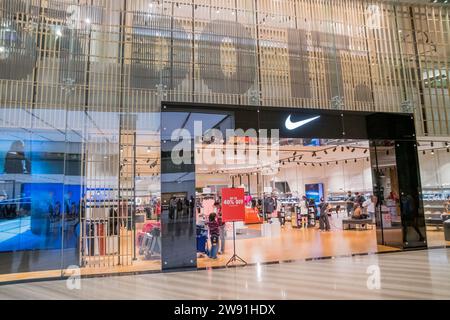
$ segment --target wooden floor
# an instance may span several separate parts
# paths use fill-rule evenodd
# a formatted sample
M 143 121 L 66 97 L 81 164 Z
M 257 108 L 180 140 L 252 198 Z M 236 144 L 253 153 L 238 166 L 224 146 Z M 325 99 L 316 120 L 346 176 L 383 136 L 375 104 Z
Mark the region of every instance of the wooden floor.
M 317 228 L 303 229 L 296 229 L 286 226 L 281 232 L 279 237 L 261 237 L 249 239 L 236 240 L 236 254 L 249 263 L 258 263 L 291 260 L 301 260 L 313 258 L 348 255 L 360 253 L 371 253 L 387 251 L 396 251 L 400 249 L 390 247 L 377 245 L 375 230 L 359 231 L 343 231 L 339 229 L 335 229 L 330 232 L 319 232 Z M 198 261 L 198 267 L 207 267 L 222 266 L 226 264 L 233 252 L 232 240 L 226 241 L 226 254 L 218 256 L 216 260 L 208 258 L 200 258 Z M 250 228 L 261 228 L 258 224 Z
M 430 249 L 426 250 L 401 252 L 377 255 L 369 255 L 299 262 L 250 266 L 243 268 L 235 268 L 126 276 L 118 276 L 80 279 L 80 289 L 69 290 L 65 280 L 8 285 L 0 286 L 0 299 L 175 299 L 187 300 L 204 299 L 330 299 L 450 299 L 450 249 Z M 379 266 L 380 276 L 380 288 L 368 287 L 368 269 Z
M 427 239 L 428 247 L 436 247 L 449 246 L 450 248 L 450 241 L 445 241 L 444 232 L 442 228 L 437 228 L 433 226 L 427 226 L 426 230 L 427 234 Z

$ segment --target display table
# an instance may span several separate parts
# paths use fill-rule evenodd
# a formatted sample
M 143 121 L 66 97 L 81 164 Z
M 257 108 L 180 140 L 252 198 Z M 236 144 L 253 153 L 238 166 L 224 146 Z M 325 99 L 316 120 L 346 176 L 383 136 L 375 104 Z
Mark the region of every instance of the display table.
M 372 219 L 368 218 L 369 219 L 344 219 L 342 220 L 342 224 L 343 230 L 349 230 L 353 229 L 354 230 L 358 230 L 357 227 L 358 226 L 362 227 L 359 230 L 368 230 L 369 225 L 372 223 Z M 354 228 L 351 227 L 354 226 Z

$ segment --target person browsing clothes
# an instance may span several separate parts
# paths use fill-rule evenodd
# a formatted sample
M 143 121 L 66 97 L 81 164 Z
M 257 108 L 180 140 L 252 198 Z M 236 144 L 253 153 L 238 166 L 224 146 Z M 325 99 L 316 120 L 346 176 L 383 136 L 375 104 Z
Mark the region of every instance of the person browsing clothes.
M 211 247 L 209 254 L 209 257 L 213 259 L 217 259 L 218 248 L 219 246 L 220 229 L 219 224 L 216 218 L 216 212 L 215 214 L 214 212 L 209 214 L 209 218 L 207 223 L 206 224 L 208 228 L 209 232 Z

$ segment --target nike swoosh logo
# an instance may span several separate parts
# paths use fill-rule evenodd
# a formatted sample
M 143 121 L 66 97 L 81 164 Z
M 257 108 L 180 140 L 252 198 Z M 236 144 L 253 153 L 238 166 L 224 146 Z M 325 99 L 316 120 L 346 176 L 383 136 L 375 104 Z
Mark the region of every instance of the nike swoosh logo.
M 319 118 L 321 117 L 319 116 L 318 116 L 303 120 L 296 122 L 292 122 L 291 120 L 291 116 L 290 114 L 286 120 L 285 125 L 285 127 L 289 130 L 293 130 L 305 125 Z

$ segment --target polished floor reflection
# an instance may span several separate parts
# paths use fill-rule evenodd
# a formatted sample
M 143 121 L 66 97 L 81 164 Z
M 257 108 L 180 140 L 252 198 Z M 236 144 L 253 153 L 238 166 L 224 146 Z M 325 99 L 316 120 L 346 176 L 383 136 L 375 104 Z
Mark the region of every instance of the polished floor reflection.
M 242 268 L 220 269 L 212 269 L 200 271 L 140 275 L 81 279 L 81 289 L 68 290 L 66 281 L 41 282 L 0 286 L 0 299 L 7 299 L 450 299 L 450 249 L 430 249 L 426 250 L 382 254 L 269 265 L 255 265 Z M 371 276 L 378 266 L 380 273 L 380 288 L 376 289 L 376 281 Z
M 334 222 L 332 218 L 332 232 L 320 232 L 318 228 L 298 229 L 292 228 L 288 225 L 273 236 L 258 236 L 239 239 L 236 242 L 236 253 L 247 262 L 251 264 L 284 261 L 310 259 L 314 258 L 329 257 L 348 256 L 354 254 L 383 252 L 388 251 L 396 251 L 400 249 L 388 246 L 377 245 L 376 232 L 374 228 L 367 230 L 356 231 L 354 230 L 342 230 L 342 222 Z M 198 268 L 208 267 L 225 266 L 233 253 L 232 232 L 226 241 L 225 254 L 219 255 L 217 259 L 211 259 L 207 257 L 198 259 Z M 262 225 L 248 225 L 247 230 L 261 232 Z

